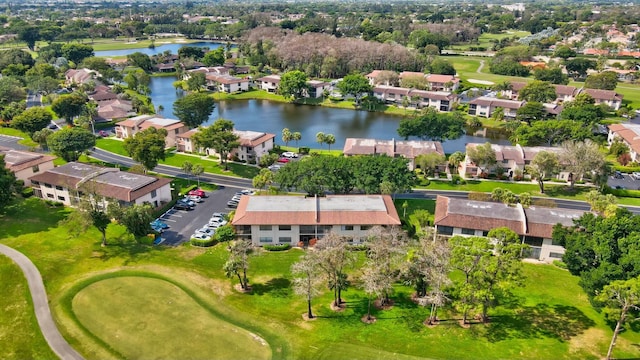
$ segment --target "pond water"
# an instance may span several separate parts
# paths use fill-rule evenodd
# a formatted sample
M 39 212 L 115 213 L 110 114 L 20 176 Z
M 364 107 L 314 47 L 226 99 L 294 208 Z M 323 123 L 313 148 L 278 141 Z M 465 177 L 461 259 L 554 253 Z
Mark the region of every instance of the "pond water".
M 225 46 L 225 44 L 215 42 L 203 41 L 184 44 L 180 43 L 162 44 L 160 40 L 155 43 L 156 47 L 152 49 L 147 47 L 116 50 L 95 51 L 95 57 L 106 57 L 125 56 L 136 52 L 140 52 L 150 56 L 160 54 L 168 50 L 173 54 L 177 54 L 179 49 L 184 46 L 197 47 L 207 47 L 212 50 Z
M 323 107 L 274 102 L 263 100 L 218 101 L 209 121 L 205 125 L 213 123 L 216 119 L 221 118 L 232 120 L 237 130 L 246 130 L 267 132 L 276 134 L 276 143 L 282 144 L 281 133 L 283 128 L 288 128 L 293 132 L 297 131 L 301 133 L 302 137 L 297 146 L 320 147 L 315 140 L 317 131 L 335 135 L 336 143 L 331 147 L 339 150 L 343 147 L 345 139 L 351 137 L 358 138 L 393 139 L 402 140 L 397 133 L 397 127 L 402 117 L 380 113 Z M 176 91 L 172 84 L 176 79 L 172 77 L 153 77 L 150 86 L 152 100 L 157 109 L 160 104 L 164 109 L 159 113 L 166 117 L 173 117 L 173 102 L 181 95 L 181 91 Z M 442 142 L 445 152 L 465 151 L 465 145 L 470 142 L 490 142 L 498 144 L 511 144 L 502 134 L 487 134 L 482 129 L 474 134 L 467 134 L 458 139 Z

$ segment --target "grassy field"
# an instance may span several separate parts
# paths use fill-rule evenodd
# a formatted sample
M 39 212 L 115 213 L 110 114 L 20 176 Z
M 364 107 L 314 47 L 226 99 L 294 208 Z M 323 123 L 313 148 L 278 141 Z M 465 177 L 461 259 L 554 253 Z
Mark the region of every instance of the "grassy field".
M 225 322 L 211 314 L 194 299 L 180 288 L 168 282 L 159 279 L 131 276 L 123 276 L 98 281 L 82 289 L 73 299 L 73 311 L 79 322 L 93 334 L 109 345 L 125 358 L 163 358 L 169 354 L 175 358 L 210 358 L 214 353 L 216 358 L 229 359 L 236 357 L 241 352 L 246 359 L 268 359 L 271 351 L 267 345 L 262 345 L 260 339 L 255 339 L 248 331 Z M 140 341 L 139 334 L 144 331 L 146 341 Z M 121 321 L 124 319 L 136 319 L 136 321 Z M 166 326 L 167 322 L 173 326 Z
M 5 359 L 53 359 L 57 356 L 52 352 L 41 333 L 36 320 L 30 294 L 26 280 L 20 268 L 7 257 L 0 255 L 0 291 L 2 295 L 0 299 L 0 342 L 0 358 Z
M 175 166 L 180 168 L 184 162 L 188 161 L 194 164 L 199 164 L 203 166 L 206 173 L 218 174 L 232 176 L 247 178 L 252 178 L 260 172 L 257 167 L 234 163 L 228 163 L 229 171 L 225 171 L 223 166 L 220 165 L 218 160 L 214 159 L 203 159 L 202 157 L 176 153 L 174 152 L 168 152 L 165 159 L 158 162 L 161 164 Z M 122 141 L 108 138 L 97 138 L 96 147 L 124 156 L 128 156 Z
M 531 33 L 526 31 L 517 31 L 508 31 L 497 34 L 489 33 L 484 33 L 480 35 L 477 42 L 472 44 L 458 44 L 451 46 L 452 49 L 459 50 L 469 50 L 470 47 L 485 47 L 487 51 L 490 51 L 495 41 L 498 41 L 504 38 L 510 38 L 515 37 L 522 38 L 531 35 Z
M 441 312 L 442 324 L 430 329 L 421 324 L 429 311 L 410 301 L 411 289 L 397 284 L 393 298 L 396 306 L 389 310 L 372 310 L 378 321 L 368 326 L 359 320 L 366 312 L 367 298 L 359 288 L 358 278 L 352 277 L 353 287 L 343 294 L 347 302 L 346 310 L 336 313 L 328 308 L 333 294 L 327 289 L 313 301 L 313 308 L 318 317 L 317 321 L 305 322 L 301 317 L 307 303 L 291 291 L 290 265 L 303 253 L 295 248 L 286 252 L 260 253 L 251 260 L 249 276 L 254 291 L 250 294 L 241 294 L 231 289 L 235 280 L 226 279 L 221 269 L 227 255 L 224 244 L 203 250 L 186 246 L 174 248 L 150 247 L 137 244 L 120 226 L 111 225 L 107 232 L 109 246 L 100 248 L 100 234 L 93 229 L 79 236 L 70 236 L 68 228 L 57 224 L 68 212 L 62 208 L 48 208 L 36 199 L 29 199 L 9 208 L 7 214 L 0 218 L 0 241 L 23 252 L 32 259 L 43 275 L 54 314 L 66 338 L 87 358 L 111 359 L 135 356 L 143 351 L 145 356 L 161 357 L 169 348 L 186 357 L 197 357 L 198 352 L 221 340 L 216 337 L 221 327 L 237 332 L 220 332 L 232 338 L 214 353 L 246 358 L 263 357 L 294 359 L 374 358 L 387 359 L 412 359 L 420 357 L 456 359 L 497 358 L 546 359 L 598 359 L 605 353 L 611 333 L 602 316 L 590 306 L 575 277 L 554 266 L 525 264 L 526 286 L 517 292 L 515 300 L 490 312 L 492 321 L 487 325 L 472 325 L 470 329 L 461 328 L 457 323 L 458 315 L 448 307 Z M 615 357 L 638 357 L 638 350 L 632 345 L 640 340 L 640 334 L 630 330 L 623 333 L 614 352 Z M 37 344 L 37 338 L 29 338 L 13 352 L 21 354 Z M 186 339 L 192 330 L 208 329 L 206 340 L 201 344 L 199 334 Z M 185 333 L 173 332 L 174 340 L 163 333 L 165 326 Z M 178 341 L 195 352 L 189 353 L 173 347 Z M 265 340 L 269 346 L 256 346 L 256 339 L 249 332 Z M 13 333 L 0 333 L 3 338 L 13 343 Z M 411 209 L 430 207 L 412 201 Z M 5 278 L 8 269 L 1 265 L 0 274 Z M 26 357 L 1 354 L 4 359 Z

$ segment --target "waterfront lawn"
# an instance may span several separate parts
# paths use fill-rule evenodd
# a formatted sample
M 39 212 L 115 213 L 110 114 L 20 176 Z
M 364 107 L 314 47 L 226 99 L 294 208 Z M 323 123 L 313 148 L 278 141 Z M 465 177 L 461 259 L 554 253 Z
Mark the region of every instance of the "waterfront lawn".
M 235 163 L 228 163 L 229 171 L 224 171 L 224 165 L 220 165 L 218 161 L 214 159 L 208 160 L 198 156 L 189 155 L 172 152 L 167 152 L 165 160 L 161 160 L 159 164 L 174 166 L 180 168 L 184 162 L 188 161 L 195 165 L 199 164 L 203 166 L 206 173 L 216 174 L 248 178 L 252 178 L 259 173 L 259 169 L 253 166 Z M 107 138 L 99 138 L 96 143 L 96 147 L 117 154 L 129 157 L 123 145 L 123 141 Z
M 18 266 L 7 257 L 0 255 L 0 290 L 2 294 L 0 300 L 0 335 L 3 344 L 0 348 L 0 358 L 5 359 L 53 359 L 57 356 L 52 352 L 39 329 L 26 279 Z
M 203 309 L 219 319 L 250 331 L 266 340 L 271 348 L 271 358 L 382 358 L 409 359 L 415 357 L 472 359 L 478 358 L 569 359 L 598 359 L 605 353 L 612 332 L 601 315 L 590 306 L 575 277 L 566 271 L 550 265 L 524 264 L 525 288 L 517 290 L 513 301 L 490 312 L 491 322 L 487 325 L 474 324 L 467 330 L 458 325 L 459 316 L 447 307 L 440 312 L 441 324 L 433 329 L 421 325 L 429 310 L 410 301 L 411 289 L 398 284 L 392 297 L 396 305 L 390 310 L 372 310 L 378 322 L 368 325 L 359 320 L 366 313 L 367 299 L 353 270 L 351 288 L 343 294 L 347 306 L 343 312 L 335 313 L 328 308 L 333 294 L 328 290 L 313 300 L 312 307 L 318 318 L 312 322 L 304 322 L 300 316 L 306 309 L 306 301 L 291 291 L 290 267 L 303 252 L 297 249 L 281 252 L 261 252 L 250 260 L 249 275 L 253 293 L 244 295 L 231 289 L 236 279 L 227 280 L 221 268 L 228 255 L 223 243 L 208 249 L 198 249 L 186 246 L 172 248 L 144 246 L 136 243 L 120 226 L 112 225 L 107 232 L 109 246 L 100 248 L 100 234 L 94 229 L 78 236 L 69 235 L 67 226 L 57 227 L 57 221 L 67 210 L 45 208 L 39 199 L 24 200 L 19 208 L 10 208 L 7 216 L 0 218 L 0 228 L 10 230 L 0 235 L 0 241 L 25 253 L 42 272 L 55 316 L 66 338 L 85 356 L 95 358 L 115 358 L 123 343 L 133 339 L 142 350 L 159 343 L 149 332 L 156 330 L 164 331 L 176 326 L 174 315 L 163 311 L 143 317 L 138 314 L 155 310 L 148 305 L 157 302 L 160 309 L 170 307 L 181 313 L 202 313 Z M 131 310 L 114 308 L 118 301 L 126 301 L 126 294 L 105 292 L 106 296 L 92 296 L 94 300 L 80 304 L 83 298 L 99 290 L 81 286 L 97 280 L 117 277 L 120 273 L 169 281 L 198 301 L 185 310 L 183 298 L 168 297 L 176 291 L 173 286 L 150 287 L 146 280 L 124 284 L 131 288 L 149 289 L 149 302 L 130 307 L 141 311 L 134 314 Z M 615 357 L 632 357 L 638 354 L 633 344 L 640 341 L 639 334 L 630 329 L 621 335 L 614 353 Z M 115 323 L 108 318 L 113 310 L 124 317 L 118 317 L 125 338 L 115 339 L 115 333 L 99 339 L 92 335 L 93 327 L 110 326 Z M 84 320 L 89 309 L 101 319 L 107 320 L 106 324 L 87 324 Z M 45 225 L 26 229 L 26 233 L 16 234 L 17 228 L 24 228 L 25 221 Z M 42 216 L 42 208 L 54 211 L 53 216 Z M 194 329 L 200 322 L 209 324 L 209 319 L 195 319 Z M 243 348 L 239 339 L 238 343 L 237 354 L 242 354 Z M 80 323 L 89 325 L 91 329 L 81 329 Z M 201 343 L 183 347 L 201 348 Z M 357 254 L 362 261 L 364 252 Z
M 289 102 L 291 101 L 281 95 L 273 93 L 263 90 L 252 89 L 248 91 L 231 94 L 220 92 L 216 92 L 212 94 L 215 100 L 221 101 L 226 100 L 247 100 L 251 99 L 266 100 L 278 102 Z

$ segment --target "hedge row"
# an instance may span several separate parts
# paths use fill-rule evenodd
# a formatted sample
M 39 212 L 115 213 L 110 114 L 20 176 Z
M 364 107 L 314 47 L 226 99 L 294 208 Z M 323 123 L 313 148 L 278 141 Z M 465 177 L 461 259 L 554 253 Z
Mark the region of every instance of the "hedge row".
M 264 249 L 268 251 L 285 251 L 291 248 L 291 245 L 289 244 L 279 244 L 277 245 L 264 245 L 263 248 Z

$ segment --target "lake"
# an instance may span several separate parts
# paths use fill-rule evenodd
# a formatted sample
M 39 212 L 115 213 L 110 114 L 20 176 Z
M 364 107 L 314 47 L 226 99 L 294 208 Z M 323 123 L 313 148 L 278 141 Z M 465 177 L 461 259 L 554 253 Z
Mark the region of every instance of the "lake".
M 225 44 L 216 42 L 204 41 L 189 43 L 181 43 L 161 44 L 161 41 L 158 41 L 155 48 L 152 49 L 147 47 L 116 50 L 95 51 L 95 57 L 107 57 L 126 56 L 136 52 L 140 52 L 150 56 L 160 54 L 168 50 L 173 54 L 177 54 L 179 49 L 184 46 L 197 47 L 207 47 L 212 50 L 225 46 Z
M 318 148 L 319 144 L 315 141 L 316 133 L 321 132 L 333 134 L 337 141 L 331 148 L 341 149 L 346 138 L 402 139 L 397 133 L 397 127 L 402 117 L 382 113 L 323 107 L 274 102 L 262 100 L 217 101 L 215 109 L 206 125 L 213 123 L 216 119 L 221 118 L 232 120 L 237 130 L 246 130 L 266 132 L 276 134 L 276 143 L 283 144 L 281 140 L 281 133 L 283 128 L 288 128 L 293 132 L 297 131 L 301 133 L 302 138 L 297 145 Z M 171 85 L 176 79 L 172 77 L 152 77 L 150 86 L 152 100 L 157 109 L 160 104 L 165 108 L 159 113 L 168 118 L 173 117 L 173 102 L 182 94 Z M 498 144 L 511 144 L 507 139 L 498 135 L 490 138 L 479 136 L 465 135 L 458 139 L 443 142 L 443 146 L 446 153 L 452 153 L 456 151 L 465 151 L 465 145 L 470 142 L 490 142 Z

